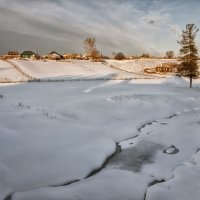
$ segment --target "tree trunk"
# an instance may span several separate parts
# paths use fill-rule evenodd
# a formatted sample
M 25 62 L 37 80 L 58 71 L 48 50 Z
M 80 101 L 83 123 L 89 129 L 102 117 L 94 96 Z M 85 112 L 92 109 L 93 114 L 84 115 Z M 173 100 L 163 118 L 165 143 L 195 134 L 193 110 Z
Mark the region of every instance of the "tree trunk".
M 190 88 L 192 88 L 192 76 L 190 76 Z

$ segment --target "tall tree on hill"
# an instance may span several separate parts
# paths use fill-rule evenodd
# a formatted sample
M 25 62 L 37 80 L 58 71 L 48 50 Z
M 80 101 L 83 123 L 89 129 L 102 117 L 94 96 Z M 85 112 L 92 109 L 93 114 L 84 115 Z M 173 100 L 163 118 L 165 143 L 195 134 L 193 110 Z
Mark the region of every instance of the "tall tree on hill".
M 99 56 L 100 56 L 100 52 L 96 49 L 96 39 L 92 37 L 89 37 L 85 39 L 84 42 L 85 48 L 85 52 L 87 56 L 93 58 L 93 59 Z
M 179 75 L 189 77 L 190 79 L 190 89 L 192 86 L 192 80 L 193 78 L 197 78 L 199 74 L 198 69 L 199 67 L 197 62 L 198 60 L 198 50 L 195 41 L 196 35 L 199 30 L 195 25 L 196 24 L 187 24 L 186 27 L 186 29 L 182 31 L 182 39 L 179 41 L 178 42 L 181 46 L 180 52 L 179 61 L 181 61 L 180 66 L 179 64 L 178 71 Z

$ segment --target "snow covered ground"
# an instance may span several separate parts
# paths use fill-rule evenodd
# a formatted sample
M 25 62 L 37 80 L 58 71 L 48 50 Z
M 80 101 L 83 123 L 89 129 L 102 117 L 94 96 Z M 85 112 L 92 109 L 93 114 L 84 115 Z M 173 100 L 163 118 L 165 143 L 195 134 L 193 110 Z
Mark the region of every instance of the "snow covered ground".
M 32 61 L 16 60 L 12 60 L 12 63 L 13 62 L 19 66 L 26 72 L 34 77 L 38 79 L 47 80 L 79 80 L 103 78 L 106 79 L 133 78 L 133 74 L 131 73 L 120 71 L 122 70 L 113 69 L 101 63 L 96 63 L 88 61 L 80 61 L 76 60 L 70 61 Z
M 24 76 L 13 67 L 12 65 L 5 61 L 1 60 L 0 61 L 0 82 L 9 82 L 14 81 L 12 82 L 19 81 L 24 81 L 28 79 Z
M 128 81 L 124 80 L 96 81 L 38 82 L 9 85 L 0 85 L 0 200 L 10 196 L 13 200 L 69 200 L 134 200 L 151 200 L 170 199 L 183 200 L 189 199 L 198 200 L 200 195 L 200 179 L 199 175 L 200 169 L 200 137 L 199 133 L 200 123 L 200 81 L 196 79 L 192 89 L 188 89 L 188 80 L 171 77 L 164 79 L 144 79 Z M 65 71 L 66 63 L 55 64 L 58 68 L 55 76 L 79 76 L 78 71 L 87 77 L 89 69 L 94 69 L 90 76 L 98 76 L 108 70 L 107 75 L 112 72 L 107 66 L 103 72 L 98 68 L 103 65 L 98 63 L 94 66 L 90 63 L 74 64 L 77 70 Z M 25 65 L 25 61 L 15 61 L 34 77 L 52 77 L 54 69 L 47 71 L 46 62 L 30 65 Z M 106 160 L 115 152 L 117 142 L 123 150 L 109 160 L 102 170 L 92 175 L 94 171 L 102 167 Z
M 147 79 L 151 78 L 156 78 L 156 76 L 154 75 L 149 75 L 142 73 L 137 73 L 140 68 L 139 64 L 138 66 L 138 70 L 136 67 L 134 73 L 131 71 L 125 71 L 120 68 L 112 68 L 100 62 L 94 62 L 79 60 L 57 61 L 36 61 L 16 60 L 12 60 L 11 62 L 18 65 L 23 71 L 37 79 L 44 80 L 88 80 L 105 79 L 103 80 L 112 79 L 136 79 L 147 78 Z M 125 69 L 126 68 L 126 64 L 124 64 Z M 128 63 L 129 67 L 130 63 Z
M 137 59 L 133 60 L 124 60 L 120 61 L 114 60 L 106 60 L 108 63 L 116 67 L 117 68 L 128 71 L 129 72 L 134 72 L 143 73 L 145 68 L 154 68 L 159 65 L 163 63 L 174 62 L 176 63 L 178 61 L 175 59 Z

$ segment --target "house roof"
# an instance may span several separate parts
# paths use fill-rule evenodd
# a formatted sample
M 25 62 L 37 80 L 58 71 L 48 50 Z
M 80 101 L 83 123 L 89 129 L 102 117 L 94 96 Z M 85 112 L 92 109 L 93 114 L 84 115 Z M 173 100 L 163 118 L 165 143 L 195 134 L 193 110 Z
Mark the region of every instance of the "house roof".
M 22 55 L 31 55 L 29 56 L 33 55 L 37 55 L 32 51 L 25 51 L 20 54 Z
M 162 67 L 165 68 L 163 67 L 168 68 L 176 68 L 178 64 L 173 62 L 168 62 L 170 63 L 163 63 L 157 66 L 156 68 L 161 67 Z
M 70 53 L 65 53 L 67 54 L 63 54 L 63 56 L 74 56 L 76 54 Z
M 63 56 L 55 51 L 52 51 L 48 54 L 51 55 L 57 55 L 61 57 Z
M 10 51 L 9 50 L 8 55 L 18 55 L 20 54 L 16 51 Z

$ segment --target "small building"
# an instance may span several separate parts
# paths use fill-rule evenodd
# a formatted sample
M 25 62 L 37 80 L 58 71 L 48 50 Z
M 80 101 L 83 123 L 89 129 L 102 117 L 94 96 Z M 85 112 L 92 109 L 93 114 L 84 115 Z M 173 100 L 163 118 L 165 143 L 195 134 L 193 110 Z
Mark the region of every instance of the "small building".
M 102 55 L 99 54 L 95 55 L 91 55 L 86 53 L 86 55 L 85 53 L 82 57 L 83 60 L 89 60 L 93 62 L 100 62 L 104 59 L 102 59 Z
M 167 66 L 168 67 L 156 67 L 155 70 L 157 72 L 164 73 L 173 72 L 173 69 L 172 68 Z
M 10 59 L 19 58 L 20 56 L 18 52 L 16 51 L 10 51 L 6 54 L 8 55 L 3 55 L 2 59 L 3 58 L 5 60 Z
M 82 57 L 83 59 L 84 60 L 89 60 L 90 58 L 86 52 L 85 55 L 84 53 Z
M 63 57 L 65 59 L 74 59 L 75 55 L 73 54 L 64 54 Z
M 81 60 L 83 60 L 83 58 L 81 54 L 74 54 L 74 59 Z
M 48 59 L 53 60 L 59 60 L 63 59 L 63 56 L 55 51 L 53 51 L 48 54 Z
M 155 68 L 156 72 L 161 73 L 172 73 L 177 71 L 178 64 L 176 63 L 163 63 L 159 65 Z
M 68 59 L 72 59 L 83 60 L 83 58 L 81 54 L 73 53 L 69 54 L 63 54 L 63 58 L 67 60 Z
M 156 69 L 154 68 L 145 68 L 144 71 L 144 73 L 155 74 L 156 73 Z
M 42 54 L 41 59 L 45 60 L 48 59 L 48 55 L 43 55 Z
M 161 74 L 166 73 L 175 73 L 177 72 L 178 64 L 176 63 L 163 63 L 159 65 L 154 68 L 145 68 L 144 71 L 146 73 L 153 73 L 151 74 L 156 73 L 158 74 L 163 73 Z
M 39 55 L 38 55 L 32 51 L 25 51 L 21 53 L 20 56 L 21 58 L 26 59 L 39 59 Z
M 10 51 L 9 50 L 8 55 L 17 56 L 20 54 L 16 51 Z

